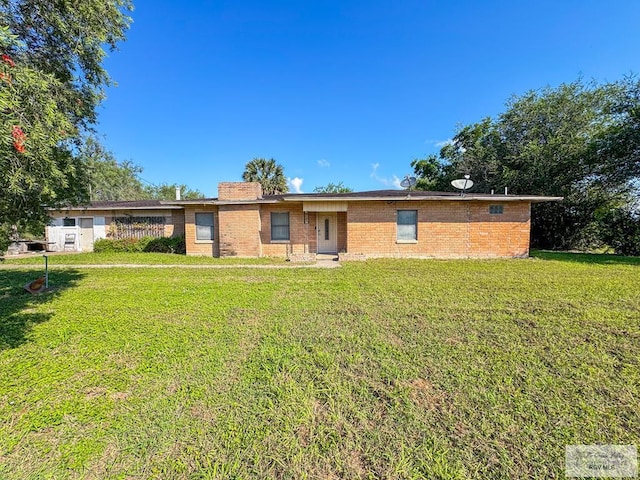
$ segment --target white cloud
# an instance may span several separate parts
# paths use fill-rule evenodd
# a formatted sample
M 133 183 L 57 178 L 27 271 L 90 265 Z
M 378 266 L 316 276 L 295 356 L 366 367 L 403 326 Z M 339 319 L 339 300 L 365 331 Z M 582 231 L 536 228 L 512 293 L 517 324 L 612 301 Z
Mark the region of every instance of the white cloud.
M 395 174 L 391 176 L 391 178 L 382 177 L 378 176 L 377 171 L 380 165 L 379 163 L 371 164 L 372 170 L 370 177 L 383 185 L 388 186 L 392 186 L 396 188 L 401 188 L 401 179 L 396 176 Z
M 325 159 L 321 159 L 317 161 L 317 162 L 320 167 L 326 168 L 330 167 L 330 162 Z
M 297 177 L 293 177 L 295 178 L 288 178 L 288 183 L 294 193 L 303 193 L 301 189 L 304 179 Z
M 434 146 L 440 148 L 445 147 L 443 146 L 451 145 L 453 142 L 452 138 L 440 141 L 438 141 L 434 142 Z
M 441 148 L 447 145 L 449 145 L 453 143 L 453 139 L 449 138 L 449 139 L 442 140 L 434 139 L 426 139 L 424 142 L 425 145 L 431 145 L 437 148 Z

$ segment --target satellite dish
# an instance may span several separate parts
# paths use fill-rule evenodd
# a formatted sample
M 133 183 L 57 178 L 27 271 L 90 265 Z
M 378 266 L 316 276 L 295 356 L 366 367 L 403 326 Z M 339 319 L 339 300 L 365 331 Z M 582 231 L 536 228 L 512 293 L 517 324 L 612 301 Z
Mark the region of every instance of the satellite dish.
M 461 179 L 458 179 L 451 181 L 451 185 L 455 188 L 461 190 L 461 195 L 464 195 L 464 191 L 472 187 L 474 183 L 471 179 L 470 181 L 469 175 L 465 175 L 465 178 Z
M 471 188 L 473 185 L 473 181 L 472 181 L 468 179 L 456 179 L 451 182 L 452 186 L 457 189 L 464 190 Z
M 405 176 L 405 177 L 400 183 L 400 185 L 404 188 L 410 188 L 416 185 L 416 178 L 414 177 Z

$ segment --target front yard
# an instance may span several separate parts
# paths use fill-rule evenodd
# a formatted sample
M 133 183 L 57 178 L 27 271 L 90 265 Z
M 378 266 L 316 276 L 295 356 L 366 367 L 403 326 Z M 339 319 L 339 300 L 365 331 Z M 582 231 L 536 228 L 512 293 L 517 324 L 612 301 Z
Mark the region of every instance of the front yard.
M 563 478 L 565 446 L 572 444 L 640 444 L 640 265 L 633 259 L 603 256 L 540 254 L 537 259 L 493 261 L 382 260 L 345 264 L 341 269 L 133 269 L 51 269 L 52 291 L 35 297 L 22 292 L 20 287 L 40 273 L 42 259 L 32 269 L 0 270 L 0 478 L 156 478 L 160 479 L 205 478 L 416 478 L 441 479 Z

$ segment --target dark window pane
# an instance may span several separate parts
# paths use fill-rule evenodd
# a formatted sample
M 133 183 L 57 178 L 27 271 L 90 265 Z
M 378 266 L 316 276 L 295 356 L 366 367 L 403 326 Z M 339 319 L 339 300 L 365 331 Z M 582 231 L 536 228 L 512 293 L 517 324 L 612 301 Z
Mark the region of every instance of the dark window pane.
M 397 240 L 417 240 L 417 210 L 399 210 L 397 213 Z
M 289 225 L 289 212 L 271 212 L 271 240 L 290 240 Z
M 213 213 L 195 213 L 196 233 L 196 240 L 213 240 L 214 236 L 213 231 Z

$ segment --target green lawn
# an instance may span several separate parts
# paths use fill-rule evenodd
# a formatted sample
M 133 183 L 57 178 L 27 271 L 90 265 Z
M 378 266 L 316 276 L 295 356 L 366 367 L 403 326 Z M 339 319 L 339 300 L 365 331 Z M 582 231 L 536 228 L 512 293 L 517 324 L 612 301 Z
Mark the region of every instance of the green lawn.
M 20 289 L 42 269 L 0 270 L 0 479 L 56 478 L 171 479 L 245 478 L 330 479 L 372 478 L 445 479 L 562 478 L 566 444 L 640 444 L 640 266 L 631 258 L 540 253 L 536 259 L 483 261 L 383 260 L 344 264 L 341 269 L 54 269 L 51 273 L 52 292 L 31 297 Z
M 98 265 L 128 264 L 143 265 L 149 264 L 158 265 L 245 265 L 284 264 L 286 260 L 281 258 L 264 257 L 260 258 L 241 258 L 233 257 L 219 258 L 159 253 L 81 253 L 63 254 L 59 253 L 47 254 L 49 266 L 62 265 Z M 22 257 L 5 257 L 0 264 L 13 265 L 33 265 L 44 266 L 44 260 L 43 255 L 38 254 Z

